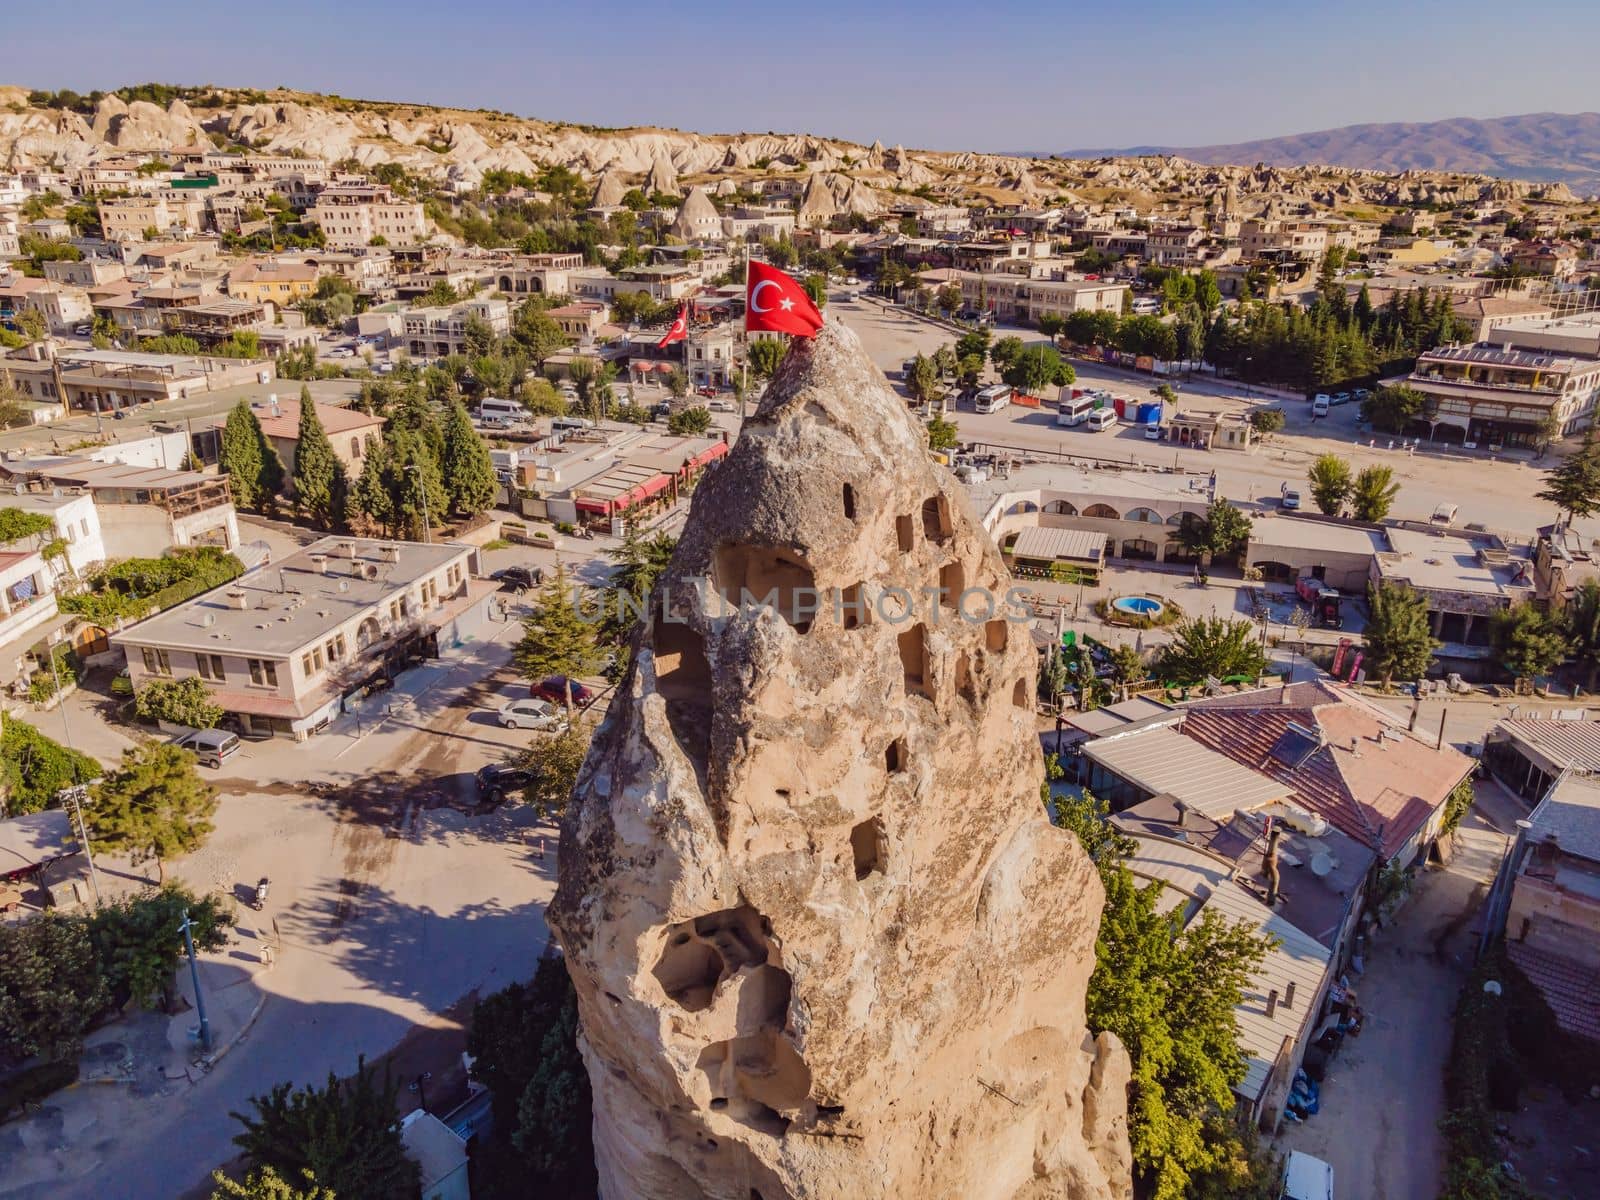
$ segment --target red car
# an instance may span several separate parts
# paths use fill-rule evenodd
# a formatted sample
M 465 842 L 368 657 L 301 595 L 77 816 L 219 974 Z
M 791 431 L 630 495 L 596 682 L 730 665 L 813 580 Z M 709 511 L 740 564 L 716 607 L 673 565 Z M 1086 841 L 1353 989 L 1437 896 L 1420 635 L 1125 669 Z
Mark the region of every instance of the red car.
M 567 703 L 567 677 L 556 675 L 537 681 L 530 686 L 530 695 L 563 706 Z M 571 698 L 574 705 L 585 706 L 594 699 L 594 691 L 577 680 L 571 680 Z

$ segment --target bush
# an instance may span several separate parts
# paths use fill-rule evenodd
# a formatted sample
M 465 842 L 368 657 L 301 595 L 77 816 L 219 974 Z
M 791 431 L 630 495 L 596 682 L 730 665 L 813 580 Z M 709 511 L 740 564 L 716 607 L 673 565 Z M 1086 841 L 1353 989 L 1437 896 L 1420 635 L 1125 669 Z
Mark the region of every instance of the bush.
M 103 771 L 94 759 L 58 744 L 27 723 L 8 718 L 0 735 L 0 788 L 4 794 L 4 812 L 9 816 L 40 811 L 53 806 L 56 793 L 67 786 L 97 778 Z
M 29 699 L 36 704 L 43 704 L 57 695 L 59 679 L 59 691 L 65 692 L 77 682 L 77 675 L 71 650 L 64 644 L 53 647 L 50 653 L 54 661 L 54 670 L 47 664 L 36 671 L 30 679 L 28 689 Z
M 78 1062 L 74 1059 L 42 1063 L 21 1069 L 0 1079 L 0 1122 L 7 1120 L 15 1113 L 55 1092 L 76 1082 L 79 1074 Z
M 1514 1066 L 1513 1053 L 1508 1040 L 1509 984 L 1514 968 L 1499 947 L 1486 954 L 1466 981 L 1458 998 L 1450 1055 L 1445 1067 L 1446 1115 L 1439 1123 L 1446 1142 L 1446 1178 L 1440 1193 L 1441 1200 L 1518 1200 L 1528 1194 L 1517 1182 L 1503 1175 L 1496 1167 L 1502 1156 L 1495 1134 L 1491 1093 L 1497 1077 L 1505 1077 L 1505 1067 Z M 1503 994 L 1495 996 L 1484 991 L 1486 981 L 1499 981 Z
M 88 591 L 59 598 L 59 607 L 109 629 L 120 620 L 138 620 L 152 611 L 162 611 L 242 575 L 244 565 L 232 554 L 214 547 L 176 548 L 160 558 L 132 558 L 101 569 L 90 577 Z
M 210 729 L 216 727 L 225 711 L 211 700 L 210 691 L 199 677 L 193 676 L 182 679 L 154 679 L 136 694 L 135 713 L 140 720 L 155 722 L 163 721 L 195 729 Z

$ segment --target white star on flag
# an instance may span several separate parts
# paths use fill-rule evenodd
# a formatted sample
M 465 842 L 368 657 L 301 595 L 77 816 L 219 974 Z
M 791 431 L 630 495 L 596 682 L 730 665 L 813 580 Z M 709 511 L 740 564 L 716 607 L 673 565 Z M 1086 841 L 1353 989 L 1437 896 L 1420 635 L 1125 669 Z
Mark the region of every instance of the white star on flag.
M 780 305 L 781 308 L 786 311 L 790 311 L 794 309 L 795 305 L 794 301 L 790 298 L 786 297 L 781 300 Z

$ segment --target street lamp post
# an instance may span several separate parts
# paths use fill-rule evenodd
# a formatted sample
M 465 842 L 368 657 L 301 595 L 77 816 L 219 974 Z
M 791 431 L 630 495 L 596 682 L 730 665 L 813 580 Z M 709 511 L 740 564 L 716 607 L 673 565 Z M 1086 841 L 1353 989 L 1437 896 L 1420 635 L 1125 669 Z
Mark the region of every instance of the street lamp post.
M 81 800 L 86 791 L 86 785 L 74 779 L 74 784 L 61 792 L 61 798 L 68 800 L 72 803 L 81 842 L 90 870 L 91 881 L 97 907 L 102 902 L 97 870 L 92 855 L 92 851 L 81 811 Z M 75 753 L 65 699 L 61 694 L 61 684 L 55 645 L 48 645 L 46 651 L 50 663 L 54 693 L 58 699 L 58 707 L 62 716 L 64 740 L 68 750 Z
M 406 472 L 415 472 L 418 477 L 424 523 L 424 543 L 431 543 L 431 524 L 427 500 L 426 483 L 419 465 L 413 463 L 406 466 Z
M 204 1004 L 196 956 L 191 934 L 191 922 L 186 908 L 179 929 L 182 931 L 189 963 L 197 1013 L 199 1020 L 200 1041 L 202 1049 L 209 1054 L 212 1048 L 211 1032 Z

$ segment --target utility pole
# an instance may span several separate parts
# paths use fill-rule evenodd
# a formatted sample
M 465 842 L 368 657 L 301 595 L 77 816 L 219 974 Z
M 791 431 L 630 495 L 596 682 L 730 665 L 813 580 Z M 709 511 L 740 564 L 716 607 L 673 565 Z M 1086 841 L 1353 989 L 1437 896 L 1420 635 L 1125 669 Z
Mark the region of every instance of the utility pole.
M 87 785 L 75 781 L 74 785 L 63 790 L 62 797 L 71 801 L 76 817 L 81 843 L 90 868 L 91 880 L 97 907 L 102 902 L 97 870 L 93 862 L 92 851 L 81 813 L 81 798 L 86 792 Z M 61 695 L 61 685 L 55 645 L 51 645 L 46 647 L 51 669 L 54 693 L 58 698 L 58 708 L 62 716 L 64 740 L 68 751 L 75 754 L 65 700 Z
M 180 929 L 183 935 L 191 972 L 191 977 L 197 1013 L 199 1019 L 200 1041 L 202 1049 L 209 1054 L 212 1048 L 211 1032 L 204 1004 L 196 956 L 191 934 L 191 923 L 187 909 L 185 909 Z

